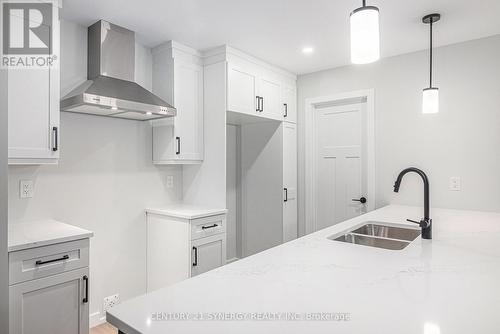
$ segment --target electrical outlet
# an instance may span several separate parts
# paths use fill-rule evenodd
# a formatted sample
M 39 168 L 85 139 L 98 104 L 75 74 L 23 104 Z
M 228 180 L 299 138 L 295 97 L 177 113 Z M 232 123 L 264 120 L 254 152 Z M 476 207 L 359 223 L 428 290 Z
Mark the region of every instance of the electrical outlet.
M 461 189 L 461 178 L 459 177 L 450 177 L 449 184 L 449 190 L 452 191 L 460 191 Z
M 169 188 L 173 188 L 174 186 L 174 176 L 170 175 L 168 175 L 166 179 L 166 187 Z
M 103 311 L 105 312 L 111 308 L 119 303 L 119 294 L 115 294 L 104 298 L 103 303 Z
M 34 190 L 33 181 L 31 180 L 21 180 L 20 182 L 20 186 L 19 190 L 20 198 L 32 198 L 33 196 Z

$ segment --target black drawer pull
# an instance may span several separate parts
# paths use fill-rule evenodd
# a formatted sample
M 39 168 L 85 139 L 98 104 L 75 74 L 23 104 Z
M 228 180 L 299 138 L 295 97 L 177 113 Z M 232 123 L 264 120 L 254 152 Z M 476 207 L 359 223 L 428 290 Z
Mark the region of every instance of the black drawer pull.
M 203 230 L 208 229 L 214 228 L 219 226 L 217 225 L 219 224 L 215 224 L 207 226 L 202 226 L 202 228 Z
M 284 202 L 287 202 L 288 200 L 288 189 L 286 188 L 284 188 Z
M 50 260 L 45 261 L 39 260 L 38 259 L 35 263 L 35 265 L 39 266 L 40 265 L 56 262 L 65 260 L 69 259 L 69 255 L 65 255 L 60 258 L 58 258 Z
M 284 108 L 285 106 L 284 110 L 285 108 L 284 117 L 286 117 L 288 116 L 288 107 L 287 103 L 284 103 Z
M 83 280 L 85 283 L 85 296 L 82 301 L 84 303 L 88 303 L 89 301 L 88 292 L 89 294 L 88 281 L 89 281 L 88 276 L 84 275 L 86 276 L 83 276 Z
M 58 127 L 54 127 L 52 128 L 54 135 L 54 144 L 52 148 L 52 152 L 53 150 L 54 152 L 58 151 Z
M 198 262 L 197 264 L 198 260 L 198 256 L 197 247 L 194 247 L 193 245 L 192 249 L 194 250 L 194 263 L 193 261 L 192 266 L 197 266 Z
M 178 155 L 181 153 L 181 139 L 180 137 L 176 137 L 177 147 L 175 154 Z

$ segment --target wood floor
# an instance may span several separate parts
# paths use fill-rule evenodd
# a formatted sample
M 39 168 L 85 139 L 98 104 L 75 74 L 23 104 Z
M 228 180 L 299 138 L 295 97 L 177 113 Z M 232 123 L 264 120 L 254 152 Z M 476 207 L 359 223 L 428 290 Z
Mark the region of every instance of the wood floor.
M 104 323 L 104 324 L 94 327 L 90 329 L 90 334 L 117 334 L 117 329 L 111 325 L 107 323 Z

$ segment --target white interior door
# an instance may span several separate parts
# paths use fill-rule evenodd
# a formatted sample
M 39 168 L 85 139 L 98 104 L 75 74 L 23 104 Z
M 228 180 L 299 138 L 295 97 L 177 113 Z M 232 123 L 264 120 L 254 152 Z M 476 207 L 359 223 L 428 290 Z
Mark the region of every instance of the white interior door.
M 368 201 L 372 200 L 367 196 L 367 178 L 366 153 L 367 147 L 366 134 L 367 128 L 366 103 L 349 104 L 320 107 L 315 108 L 316 156 L 316 200 L 316 226 L 318 230 L 341 222 L 366 212 L 367 205 L 358 201 L 363 197 Z

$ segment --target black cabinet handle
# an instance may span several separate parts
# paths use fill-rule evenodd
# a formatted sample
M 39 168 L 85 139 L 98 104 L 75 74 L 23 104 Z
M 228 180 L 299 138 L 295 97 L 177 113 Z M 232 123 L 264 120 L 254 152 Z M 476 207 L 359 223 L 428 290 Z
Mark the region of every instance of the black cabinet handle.
M 202 228 L 203 230 L 208 229 L 214 228 L 218 226 L 218 224 L 214 224 L 212 225 L 206 226 L 202 226 Z
M 285 196 L 284 198 L 284 202 L 287 202 L 288 200 L 288 189 L 286 188 L 284 188 L 284 192 Z
M 194 263 L 193 261 L 192 266 L 197 266 L 198 264 L 198 254 L 197 247 L 194 247 L 193 245 L 192 249 L 194 250 Z
M 363 204 L 367 202 L 367 199 L 364 197 L 359 198 L 361 199 L 352 199 L 352 201 L 356 201 L 361 203 Z
M 35 264 L 37 266 L 50 263 L 61 261 L 69 259 L 69 255 L 65 255 L 59 258 L 54 259 L 45 261 L 39 260 L 36 261 Z
M 285 110 L 284 117 L 287 117 L 288 116 L 287 103 L 284 103 Z
M 260 97 L 258 96 L 256 96 L 256 112 L 260 112 Z
M 265 98 L 261 97 L 261 107 L 260 111 L 263 112 L 264 110 L 264 99 Z
M 52 148 L 52 151 L 58 151 L 58 127 L 53 127 L 52 130 L 54 134 L 54 144 Z
M 181 139 L 180 137 L 176 137 L 176 141 L 177 145 L 176 153 L 174 154 L 179 155 L 181 151 Z
M 89 294 L 88 281 L 89 281 L 88 276 L 84 275 L 86 276 L 83 276 L 83 280 L 85 283 L 85 296 L 82 301 L 84 303 L 88 303 L 89 301 L 88 292 Z

